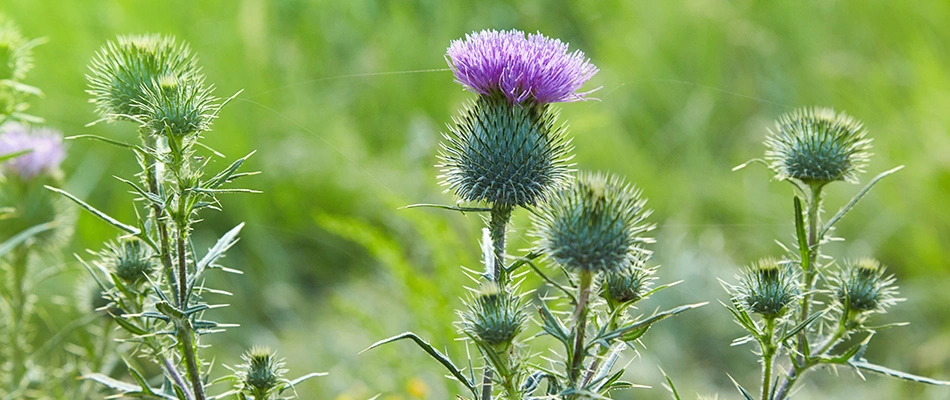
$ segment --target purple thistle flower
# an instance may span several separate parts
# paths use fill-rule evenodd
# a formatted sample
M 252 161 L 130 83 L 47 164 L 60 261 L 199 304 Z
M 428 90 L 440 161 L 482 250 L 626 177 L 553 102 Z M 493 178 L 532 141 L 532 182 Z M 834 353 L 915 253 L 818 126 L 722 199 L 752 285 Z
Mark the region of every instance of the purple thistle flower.
M 500 92 L 511 102 L 519 104 L 531 98 L 540 104 L 586 100 L 585 96 L 599 89 L 578 93 L 578 89 L 599 70 L 578 50 L 568 54 L 568 44 L 539 34 L 526 34 L 516 30 L 506 31 L 484 30 L 479 32 L 466 35 L 465 40 L 454 40 L 447 50 L 447 60 L 458 82 L 470 91 L 484 95 Z
M 0 168 L 17 175 L 23 180 L 29 180 L 42 173 L 52 174 L 59 166 L 65 157 L 65 151 L 62 143 L 63 137 L 58 131 L 48 128 L 30 129 L 25 126 L 17 124 L 7 124 L 0 134 L 0 156 L 28 150 L 33 150 L 0 164 Z

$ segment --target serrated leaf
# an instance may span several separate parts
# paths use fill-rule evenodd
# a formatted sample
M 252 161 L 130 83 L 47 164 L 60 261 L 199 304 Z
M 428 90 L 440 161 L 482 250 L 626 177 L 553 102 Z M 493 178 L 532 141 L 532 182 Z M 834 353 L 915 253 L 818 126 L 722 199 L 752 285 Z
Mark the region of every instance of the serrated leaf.
M 238 235 L 245 224 L 242 222 L 224 234 L 209 250 L 201 260 L 196 265 L 196 269 L 190 282 L 188 292 L 191 293 L 194 289 L 194 284 L 199 280 L 205 269 L 214 264 L 220 257 L 238 241 Z
M 47 189 L 65 196 L 94 215 L 106 222 L 132 235 L 138 235 L 141 231 L 137 228 L 120 222 L 114 218 L 90 205 L 64 190 L 45 185 L 44 187 Z
M 784 342 L 800 332 L 813 322 L 822 316 L 826 312 L 823 310 L 813 314 L 807 319 L 803 321 L 797 325 L 784 335 L 779 342 Z
M 822 229 L 820 238 L 825 236 L 825 235 L 833 226 L 840 219 L 855 206 L 858 201 L 865 196 L 876 183 L 885 177 L 898 171 L 905 167 L 902 165 L 879 174 L 874 178 L 860 191 L 844 206 L 834 215 Z
M 855 360 L 848 363 L 850 365 L 856 368 L 889 376 L 901 379 L 915 382 L 941 386 L 950 386 L 950 381 L 942 381 L 930 378 L 912 374 L 900 371 L 874 364 L 866 362 L 866 360 Z
M 201 185 L 203 188 L 214 189 L 229 181 L 232 176 L 248 158 L 256 152 L 256 150 L 243 157 L 236 160 L 226 168 L 218 173 L 208 181 Z
M 446 368 L 451 374 L 477 397 L 478 393 L 474 383 L 473 383 L 466 377 L 462 373 L 452 362 L 451 360 L 415 334 L 411 332 L 406 332 L 377 342 L 360 352 L 360 354 L 367 351 L 382 345 L 405 339 L 410 339 L 414 342 L 427 353 Z
M 656 314 L 644 320 L 636 322 L 609 332 L 592 339 L 591 343 L 588 348 L 598 342 L 603 340 L 608 341 L 622 337 L 628 333 L 646 328 L 655 323 L 688 310 L 700 307 L 709 303 L 707 302 L 698 303 L 681 306 Z

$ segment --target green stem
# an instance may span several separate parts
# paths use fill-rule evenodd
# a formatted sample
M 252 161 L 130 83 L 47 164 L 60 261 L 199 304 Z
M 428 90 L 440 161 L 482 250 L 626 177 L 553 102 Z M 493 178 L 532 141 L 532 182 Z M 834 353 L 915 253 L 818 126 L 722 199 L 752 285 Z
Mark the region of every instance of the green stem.
M 481 400 L 492 400 L 492 386 L 493 372 L 487 364 L 484 370 L 481 396 Z
M 588 302 L 593 275 L 591 271 L 583 270 L 580 274 L 578 302 L 575 313 L 574 332 L 574 345 L 572 354 L 570 354 L 571 361 L 568 376 L 569 382 L 573 385 L 577 384 L 584 358 L 585 346 L 585 336 L 588 311 Z
M 160 257 L 167 280 L 172 285 L 172 289 L 176 291 L 178 290 L 174 274 L 172 259 L 172 253 L 167 225 L 164 220 L 164 211 L 161 205 L 153 203 L 150 209 L 150 216 L 153 226 L 157 226 L 159 235 Z M 149 193 L 157 197 L 160 197 L 161 188 L 158 173 L 158 169 L 161 163 L 156 157 L 152 156 L 145 160 L 145 169 L 146 181 Z M 145 143 L 147 148 L 150 148 L 157 153 L 159 141 L 144 128 L 140 132 L 141 140 Z M 148 155 L 153 153 L 146 152 Z M 182 303 L 177 305 L 181 307 Z
M 507 227 L 510 221 L 512 212 L 512 205 L 496 203 L 492 205 L 490 215 L 489 227 L 494 251 L 494 258 L 493 281 L 497 283 L 502 287 L 506 286 L 508 279 L 507 272 L 505 268 L 505 250 Z
M 10 390 L 15 392 L 25 371 L 25 348 L 24 334 L 26 330 L 25 325 L 25 315 L 27 311 L 25 282 L 29 253 L 29 248 L 25 245 L 20 245 L 14 252 L 12 267 L 13 276 L 10 281 L 11 309 L 9 332 L 9 345 L 11 349 L 11 363 Z
M 803 267 L 803 292 L 801 302 L 801 310 L 799 322 L 803 322 L 809 317 L 817 267 L 817 263 L 821 238 L 818 237 L 818 230 L 820 226 L 820 215 L 821 193 L 822 185 L 811 185 L 810 201 L 807 212 L 808 236 L 807 262 Z M 810 355 L 810 348 L 808 344 L 807 329 L 803 329 L 798 336 L 798 365 L 805 365 Z
M 774 318 L 768 318 L 764 321 L 766 322 L 765 333 L 761 344 L 762 346 L 763 370 L 762 379 L 761 400 L 770 400 L 770 394 L 772 374 L 773 360 L 776 351 L 776 347 L 773 341 L 775 322 Z
M 597 357 L 595 358 L 588 371 L 583 381 L 583 385 L 585 386 L 589 384 L 599 366 L 601 361 L 606 357 L 611 348 L 609 347 L 600 346 Z M 613 305 L 608 302 L 608 311 L 610 315 L 606 330 L 608 332 L 616 330 L 619 325 L 617 321 L 618 318 L 621 314 L 617 312 Z
M 178 328 L 178 338 L 180 345 L 180 350 L 183 357 L 190 382 L 195 396 L 195 400 L 206 400 L 204 392 L 203 384 L 200 377 L 200 370 L 197 363 L 196 348 L 195 344 L 196 336 L 190 321 L 186 317 Z

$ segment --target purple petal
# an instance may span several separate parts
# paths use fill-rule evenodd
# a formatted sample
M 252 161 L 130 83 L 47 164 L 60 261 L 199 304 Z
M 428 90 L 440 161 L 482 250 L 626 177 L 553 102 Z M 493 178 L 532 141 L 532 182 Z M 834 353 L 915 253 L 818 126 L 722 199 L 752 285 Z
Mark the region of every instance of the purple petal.
M 454 40 L 447 49 L 447 61 L 455 76 L 455 80 L 472 92 L 487 95 L 499 91 L 513 103 L 521 103 L 531 98 L 539 103 L 566 102 L 586 100 L 585 96 L 596 90 L 578 93 L 581 86 L 599 71 L 579 49 L 569 53 L 567 44 L 540 34 L 526 35 L 518 30 L 504 31 L 485 30 L 467 35 L 464 40 Z
M 6 124 L 0 135 L 0 155 L 4 155 L 32 149 L 31 152 L 24 154 L 0 164 L 0 168 L 15 174 L 24 180 L 28 180 L 42 173 L 51 174 L 56 171 L 65 157 L 65 150 L 62 143 L 63 137 L 58 131 L 48 128 L 30 129 L 20 124 Z

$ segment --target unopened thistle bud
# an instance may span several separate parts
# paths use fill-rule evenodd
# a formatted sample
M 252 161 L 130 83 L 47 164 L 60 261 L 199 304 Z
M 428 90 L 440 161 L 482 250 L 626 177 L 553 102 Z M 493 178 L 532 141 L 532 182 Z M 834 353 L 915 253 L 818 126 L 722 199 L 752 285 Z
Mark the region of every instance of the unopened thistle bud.
M 203 77 L 199 75 L 191 75 L 183 77 L 179 77 L 172 75 L 163 75 L 153 81 L 152 85 L 143 87 L 142 102 L 136 101 L 132 104 L 138 109 L 137 113 L 149 132 L 156 134 L 167 134 L 175 136 L 184 136 L 209 130 L 211 123 L 216 116 L 218 107 L 217 98 L 212 95 L 213 87 L 205 85 Z
M 481 289 L 474 299 L 470 300 L 466 311 L 461 312 L 461 327 L 463 332 L 472 338 L 492 347 L 507 347 L 523 329 L 527 318 L 520 298 L 505 291 L 496 284 L 487 282 Z
M 482 31 L 452 42 L 446 57 L 457 81 L 467 89 L 478 94 L 478 99 L 465 109 L 445 138 L 440 156 L 443 182 L 464 201 L 478 201 L 511 206 L 529 206 L 543 200 L 549 192 L 563 181 L 568 171 L 567 156 L 570 149 L 563 127 L 556 124 L 557 114 L 549 108 L 549 103 L 582 100 L 587 93 L 577 93 L 577 89 L 598 71 L 579 51 L 568 53 L 566 44 L 539 34 L 526 36 L 520 31 Z
M 186 44 L 177 43 L 173 37 L 154 34 L 119 36 L 114 42 L 110 41 L 97 52 L 90 65 L 90 74 L 86 76 L 89 83 L 88 93 L 93 97 L 90 101 L 96 105 L 96 110 L 103 119 L 108 121 L 129 120 L 141 113 L 135 104 L 144 104 L 146 89 L 153 87 L 154 80 L 167 76 L 181 78 L 198 74 L 197 61 Z
M 655 224 L 644 222 L 652 212 L 644 209 L 647 200 L 640 197 L 642 192 L 615 176 L 582 173 L 570 184 L 556 192 L 547 203 L 542 205 L 533 219 L 534 228 L 531 234 L 538 239 L 534 249 L 559 265 L 574 271 L 613 272 L 636 265 L 638 261 L 651 253 L 642 246 L 654 240 L 641 235 L 655 228 Z
M 0 80 L 4 80 L 19 81 L 25 78 L 27 74 L 33 65 L 32 50 L 40 41 L 34 40 L 28 40 L 24 38 L 15 24 L 0 14 Z
M 767 147 L 766 158 L 778 179 L 796 179 L 810 185 L 822 185 L 835 181 L 841 180 L 853 183 L 857 182 L 857 174 L 863 171 L 870 155 L 871 139 L 866 138 L 866 131 L 861 122 L 844 113 L 836 113 L 833 109 L 816 107 L 799 109 L 780 117 L 776 122 L 775 130 L 764 140 Z
M 140 240 L 133 238 L 122 239 L 115 243 L 108 243 L 106 248 L 101 254 L 101 263 L 107 270 L 112 272 L 126 284 L 134 284 L 144 281 L 146 277 L 157 268 L 154 252 Z
M 253 396 L 254 399 L 270 399 L 273 392 L 280 389 L 280 384 L 284 379 L 283 375 L 287 372 L 284 361 L 277 358 L 275 353 L 268 348 L 255 346 L 242 355 L 243 364 L 237 366 L 236 372 L 240 380 L 241 390 L 244 394 Z
M 748 267 L 740 278 L 740 283 L 737 289 L 736 296 L 747 309 L 766 318 L 772 319 L 782 316 L 786 311 L 788 306 L 796 300 L 799 293 L 797 276 L 787 264 L 782 264 L 771 258 L 764 258 Z
M 656 279 L 654 276 L 655 269 L 646 269 L 636 265 L 630 265 L 613 272 L 609 272 L 604 275 L 603 282 L 601 289 L 601 295 L 614 307 L 620 304 L 639 301 L 650 289 L 652 281 Z
M 897 293 L 897 287 L 893 285 L 897 279 L 892 275 L 885 276 L 885 268 L 876 259 L 864 258 L 847 264 L 834 279 L 836 298 L 843 307 L 848 307 L 851 311 L 862 312 L 875 311 L 882 312 L 899 300 L 894 297 Z

